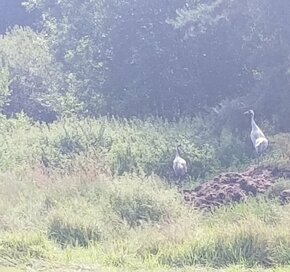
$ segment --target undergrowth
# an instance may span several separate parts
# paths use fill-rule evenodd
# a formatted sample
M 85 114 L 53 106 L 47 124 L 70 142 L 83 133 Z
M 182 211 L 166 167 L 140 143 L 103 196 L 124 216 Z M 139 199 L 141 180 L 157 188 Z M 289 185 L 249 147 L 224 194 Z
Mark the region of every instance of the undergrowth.
M 289 205 L 281 206 L 277 198 L 282 189 L 288 188 L 289 181 L 283 179 L 262 197 L 250 199 L 243 203 L 221 208 L 213 213 L 204 214 L 184 204 L 180 194 L 167 180 L 173 178 L 171 164 L 174 154 L 174 145 L 177 139 L 183 144 L 184 156 L 189 161 L 190 179 L 201 179 L 225 168 L 232 169 L 245 167 L 251 156 L 237 147 L 243 143 L 224 131 L 222 138 L 213 140 L 210 129 L 201 129 L 204 124 L 197 118 L 195 126 L 191 126 L 194 120 L 182 120 L 174 124 L 159 120 L 133 121 L 101 118 L 103 119 L 64 120 L 49 126 L 34 124 L 22 115 L 17 119 L 1 119 L 1 125 L 0 192 L 0 264 L 6 267 L 30 266 L 34 263 L 68 265 L 78 264 L 117 267 L 123 271 L 142 268 L 146 270 L 181 269 L 191 271 L 189 267 L 204 267 L 226 271 L 246 271 L 270 268 L 279 272 L 277 267 L 290 265 Z M 287 167 L 283 160 L 288 157 L 288 144 L 280 148 L 277 143 L 277 148 L 271 147 L 262 162 L 281 167 Z M 277 135 L 270 139 L 277 139 L 286 135 Z
M 0 260 L 5 261 L 6 265 L 27 265 L 36 260 L 43 262 L 99 264 L 105 266 L 122 267 L 128 269 L 174 267 L 178 268 L 191 266 L 224 267 L 239 265 L 246 267 L 274 267 L 278 265 L 288 265 L 290 261 L 289 205 L 282 206 L 277 202 L 266 197 L 249 200 L 243 203 L 221 208 L 213 214 L 203 214 L 183 204 L 178 192 L 156 176 L 140 176 L 129 174 L 120 177 L 104 176 L 96 176 L 93 180 L 90 173 L 79 169 L 79 176 L 71 176 L 56 172 L 49 175 L 33 170 L 7 178 L 4 175 L 0 176 L 1 191 L 6 195 L 0 201 L 0 230 L 1 234 L 0 251 Z M 45 183 L 40 175 L 47 177 Z
M 183 151 L 182 156 L 186 159 L 188 166 L 188 180 L 202 179 L 215 173 L 221 168 L 236 167 L 249 161 L 251 153 L 245 146 L 246 144 L 228 131 L 223 131 L 219 138 L 212 130 L 213 126 L 209 121 L 197 117 L 193 119 L 182 119 L 177 122 L 169 122 L 158 119 L 150 119 L 142 121 L 135 119 L 129 120 L 125 119 L 107 118 L 91 119 L 87 118 L 79 120 L 75 118 L 64 119 L 55 123 L 48 125 L 34 123 L 22 114 L 13 119 L 0 118 L 0 169 L 4 171 L 22 166 L 40 164 L 47 168 L 67 170 L 72 173 L 76 157 L 84 156 L 99 162 L 99 166 L 104 168 L 114 174 L 136 173 L 149 175 L 153 173 L 168 179 L 173 179 L 172 163 L 175 153 L 175 146 L 177 142 L 181 144 Z

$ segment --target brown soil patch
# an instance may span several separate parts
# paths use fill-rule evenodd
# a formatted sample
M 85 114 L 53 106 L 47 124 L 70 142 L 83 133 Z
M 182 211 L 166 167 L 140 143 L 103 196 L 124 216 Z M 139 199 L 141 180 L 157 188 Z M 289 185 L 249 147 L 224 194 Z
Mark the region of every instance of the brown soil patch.
M 260 167 L 253 167 L 246 171 L 241 173 L 237 172 L 233 172 L 223 173 L 213 179 L 213 180 L 206 182 L 199 186 L 191 190 L 182 190 L 184 200 L 188 203 L 202 210 L 211 210 L 222 205 L 231 203 L 244 201 L 249 196 L 255 196 L 258 194 L 264 193 L 281 177 L 285 177 L 290 178 L 290 170 L 262 166 Z M 282 192 L 280 196 L 281 200 L 285 202 L 290 200 L 290 190 L 288 191 Z

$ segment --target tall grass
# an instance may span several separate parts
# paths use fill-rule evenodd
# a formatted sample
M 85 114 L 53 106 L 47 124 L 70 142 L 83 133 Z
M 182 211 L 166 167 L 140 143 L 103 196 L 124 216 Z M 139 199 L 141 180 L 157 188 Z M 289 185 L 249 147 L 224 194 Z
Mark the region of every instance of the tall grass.
M 157 120 L 123 120 L 102 118 L 97 120 L 87 119 L 80 120 L 66 119 L 49 126 L 34 124 L 24 116 L 20 116 L 16 119 L 1 119 L 0 157 L 0 264 L 7 266 L 31 265 L 35 263 L 68 265 L 79 264 L 118 267 L 122 270 L 142 268 L 146 270 L 157 269 L 182 269 L 190 271 L 190 267 L 204 267 L 222 269 L 230 271 L 244 271 L 239 269 L 272 267 L 273 271 L 279 266 L 290 265 L 290 232 L 288 228 L 290 221 L 289 205 L 281 206 L 274 198 L 289 182 L 284 180 L 265 196 L 232 206 L 221 208 L 213 214 L 203 214 L 184 204 L 182 199 L 176 188 L 169 186 L 167 178 L 172 178 L 171 162 L 174 155 L 174 145 L 177 140 L 182 143 L 185 151 L 184 156 L 188 160 L 192 179 L 205 177 L 226 167 L 242 167 L 249 159 L 248 155 L 236 147 L 243 144 L 229 133 L 222 132 L 222 138 L 216 140 L 200 119 L 184 120 L 174 123 Z M 281 159 L 287 156 L 288 149 L 275 154 Z M 269 162 L 270 155 L 264 159 L 264 163 Z
M 115 266 L 130 269 L 144 268 L 149 269 L 196 266 L 219 267 L 227 267 L 233 265 L 240 265 L 244 267 L 274 267 L 278 265 L 289 265 L 290 235 L 288 228 L 290 222 L 289 205 L 281 206 L 274 201 L 265 198 L 253 199 L 247 202 L 219 209 L 215 214 L 202 214 L 185 205 L 176 190 L 156 176 L 140 176 L 129 174 L 118 177 L 106 176 L 92 176 L 90 172 L 81 168 L 74 170 L 79 174 L 71 176 L 56 172 L 47 176 L 32 169 L 24 173 L 0 175 L 0 185 L 3 196 L 0 200 L 0 231 L 1 235 L 0 250 L 0 260 L 5 260 L 6 265 L 19 265 L 39 261 L 49 263 L 97 263 L 104 266 Z M 46 180 L 41 179 L 41 175 L 45 176 Z
M 99 168 L 104 168 L 114 174 L 130 173 L 134 172 L 149 175 L 153 173 L 168 179 L 173 179 L 172 162 L 174 158 L 176 141 L 182 144 L 184 152 L 182 156 L 187 160 L 189 172 L 189 179 L 201 179 L 216 173 L 219 169 L 231 166 L 235 167 L 249 160 L 249 152 L 242 146 L 246 144 L 232 135 L 229 131 L 224 131 L 218 138 L 213 131 L 213 125 L 208 120 L 199 118 L 189 119 L 182 119 L 177 122 L 169 122 L 158 119 L 150 119 L 143 121 L 136 119 L 129 120 L 113 118 L 85 119 L 67 118 L 48 126 L 34 123 L 24 116 L 20 115 L 14 119 L 7 119 L 1 116 L 0 125 L 0 170 L 6 170 L 41 163 L 44 167 L 73 171 L 75 158 L 81 156 L 92 159 L 99 162 Z

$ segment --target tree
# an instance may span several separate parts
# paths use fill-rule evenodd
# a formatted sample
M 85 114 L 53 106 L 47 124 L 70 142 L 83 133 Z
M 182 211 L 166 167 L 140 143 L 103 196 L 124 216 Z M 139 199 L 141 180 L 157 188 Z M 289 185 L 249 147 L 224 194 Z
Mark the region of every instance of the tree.
M 36 10 L 42 13 L 42 27 L 50 46 L 50 48 L 57 61 L 61 63 L 64 72 L 68 77 L 72 79 L 70 91 L 68 95 L 75 98 L 78 102 L 84 105 L 83 114 L 95 115 L 100 113 L 103 103 L 101 88 L 104 81 L 104 72 L 107 60 L 110 56 L 110 49 L 104 48 L 103 42 L 106 37 L 104 30 L 104 21 L 107 5 L 105 0 L 73 0 L 67 1 L 45 0 L 30 0 L 25 3 L 26 8 L 30 11 Z
M 6 33 L 4 37 L 0 39 L 0 58 L 2 61 L 0 68 L 4 77 L 6 84 L 1 90 L 6 98 L 5 104 L 3 109 L 4 113 L 10 116 L 16 113 L 23 111 L 31 117 L 37 120 L 51 121 L 56 118 L 56 114 L 54 108 L 48 104 L 48 97 L 56 94 L 61 91 L 62 74 L 60 69 L 54 60 L 53 56 L 50 54 L 49 49 L 43 35 L 35 33 L 32 29 L 28 28 L 14 27 L 11 31 Z
M 36 20 L 38 16 L 38 14 L 34 12 L 29 14 L 27 13 L 25 9 L 22 5 L 22 0 L 14 0 L 12 1 L 6 0 L 2 1 L 1 0 L 0 9 L 0 34 L 4 34 L 7 30 L 15 26 L 16 25 L 33 27 Z
M 128 116 L 136 115 L 141 116 L 153 114 L 171 118 L 184 115 L 191 115 L 204 109 L 206 105 L 214 105 L 225 97 L 235 97 L 237 93 L 232 90 L 237 89 L 242 93 L 242 87 L 234 85 L 239 73 L 228 82 L 224 79 L 233 69 L 239 72 L 239 61 L 232 50 L 224 51 L 223 42 L 225 34 L 221 37 L 205 36 L 195 43 L 185 37 L 181 31 L 174 31 L 169 23 L 168 19 L 174 16 L 176 9 L 182 7 L 185 1 L 171 0 L 169 5 L 165 0 L 151 1 L 81 1 L 74 0 L 68 1 L 63 1 L 57 4 L 47 0 L 35 1 L 30 0 L 27 7 L 40 9 L 45 19 L 43 23 L 44 29 L 48 35 L 58 60 L 62 62 L 67 72 L 73 73 L 77 80 L 81 83 L 76 93 L 78 97 L 86 106 L 87 111 L 92 114 L 107 113 Z M 223 59 L 226 55 L 229 63 L 225 67 Z M 214 46 L 210 45 L 214 38 Z
M 243 103 L 245 107 L 256 109 L 269 119 L 276 118 L 277 122 L 277 126 L 279 130 L 289 130 L 288 125 L 290 111 L 288 105 L 290 101 L 289 87 L 289 63 L 288 59 L 290 54 L 289 36 L 290 32 L 287 23 L 289 19 L 288 15 L 290 10 L 289 4 L 286 0 L 272 1 L 268 0 L 240 1 L 236 0 L 232 1 L 222 0 L 207 1 L 205 5 L 203 1 L 194 0 L 196 1 L 189 1 L 185 7 L 177 12 L 177 17 L 169 22 L 177 29 L 182 30 L 192 40 L 199 40 L 203 37 L 223 37 L 222 47 L 224 52 L 231 55 L 223 55 L 221 63 L 224 68 L 229 61 L 229 57 L 233 58 L 236 64 L 233 69 L 224 74 L 224 79 L 227 80 L 227 86 L 230 87 L 229 83 L 233 77 L 235 84 L 231 87 Z M 208 40 L 209 47 L 213 49 L 213 39 L 211 39 L 212 43 Z M 216 60 L 215 56 L 211 56 L 217 70 Z
M 225 105 L 244 104 L 246 108 L 251 107 L 263 113 L 265 117 L 272 118 L 276 113 L 280 118 L 279 125 L 282 130 L 286 128 L 288 109 L 277 105 L 289 101 L 288 84 L 289 31 L 287 27 L 289 5 L 286 0 L 271 1 L 253 0 L 242 1 L 234 0 L 210 0 L 206 1 L 196 0 L 146 0 L 69 0 L 63 1 L 51 0 L 28 0 L 25 5 L 28 9 L 41 11 L 43 20 L 42 25 L 50 49 L 57 62 L 62 64 L 63 73 L 68 85 L 63 91 L 63 97 L 68 97 L 83 110 L 83 114 L 95 115 L 108 114 L 143 117 L 151 114 L 171 118 L 192 115 L 205 112 L 219 104 Z M 223 103 L 225 99 L 236 102 Z M 276 105 L 271 105 L 271 101 L 278 101 Z
M 9 71 L 8 67 L 1 63 L 0 66 L 0 110 L 3 110 L 3 108 L 8 102 L 10 94 L 11 94 L 11 90 L 9 88 L 10 83 L 11 85 Z

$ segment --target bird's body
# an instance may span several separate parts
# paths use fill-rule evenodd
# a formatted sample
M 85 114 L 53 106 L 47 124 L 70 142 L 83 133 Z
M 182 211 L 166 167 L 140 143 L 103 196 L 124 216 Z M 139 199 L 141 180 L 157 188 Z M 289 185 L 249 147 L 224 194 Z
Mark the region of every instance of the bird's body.
M 251 116 L 251 128 L 252 126 L 250 137 L 253 145 L 257 154 L 260 155 L 267 149 L 268 145 L 268 141 L 261 129 L 259 128 L 254 119 L 254 111 L 252 110 L 248 110 L 250 111 L 245 112 L 245 114 L 250 114 Z
M 258 155 L 260 155 L 267 149 L 268 145 L 268 141 L 265 137 L 261 137 L 256 139 L 254 147 Z
M 187 167 L 186 162 L 180 155 L 180 151 L 179 149 L 180 145 L 177 145 L 176 148 L 176 152 L 175 159 L 173 161 L 173 168 L 175 175 L 178 179 L 179 180 L 186 175 L 187 171 Z

